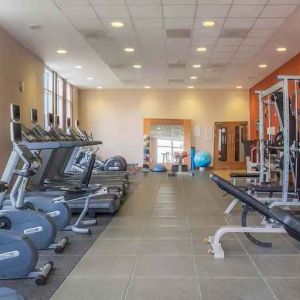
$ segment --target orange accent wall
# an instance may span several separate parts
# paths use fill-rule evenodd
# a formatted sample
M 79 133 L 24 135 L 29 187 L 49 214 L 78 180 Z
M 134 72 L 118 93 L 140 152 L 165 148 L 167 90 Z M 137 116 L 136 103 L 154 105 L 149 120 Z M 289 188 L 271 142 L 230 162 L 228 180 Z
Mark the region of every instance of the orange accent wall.
M 265 89 L 271 86 L 277 82 L 277 75 L 300 75 L 300 53 L 294 57 L 283 65 L 277 69 L 261 81 L 254 86 L 249 90 L 249 94 L 250 116 L 250 139 L 257 139 L 256 122 L 258 119 L 258 98 L 254 91 Z

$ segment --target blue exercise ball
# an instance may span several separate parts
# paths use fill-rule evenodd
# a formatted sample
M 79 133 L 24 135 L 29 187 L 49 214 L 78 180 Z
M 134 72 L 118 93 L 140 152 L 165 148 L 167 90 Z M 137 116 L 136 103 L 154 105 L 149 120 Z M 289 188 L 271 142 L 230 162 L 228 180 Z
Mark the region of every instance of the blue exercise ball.
M 211 154 L 205 151 L 201 151 L 197 153 L 196 153 L 194 158 L 194 162 L 197 167 L 201 168 L 205 168 L 209 166 L 212 160 Z
M 151 171 L 154 172 L 166 172 L 167 170 L 167 169 L 164 165 L 160 164 L 156 164 L 152 169 Z

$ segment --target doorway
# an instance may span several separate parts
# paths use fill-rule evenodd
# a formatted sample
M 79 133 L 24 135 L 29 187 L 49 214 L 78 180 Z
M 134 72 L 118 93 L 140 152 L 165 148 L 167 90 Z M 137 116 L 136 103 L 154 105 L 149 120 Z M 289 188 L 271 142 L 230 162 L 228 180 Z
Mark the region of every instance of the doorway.
M 180 152 L 185 151 L 190 152 L 191 144 L 191 120 L 183 119 L 153 119 L 145 118 L 144 121 L 144 136 L 147 136 L 149 139 L 147 143 L 147 148 L 149 149 L 144 149 L 144 166 L 148 163 L 148 168 L 152 168 L 156 163 L 163 164 L 167 169 L 171 169 L 172 164 L 176 163 L 175 156 L 176 152 Z M 190 157 L 187 157 L 184 162 L 186 164 L 190 167 Z
M 245 158 L 244 145 L 244 141 L 247 140 L 248 130 L 248 122 L 244 121 L 239 122 L 216 122 L 214 128 L 214 169 L 230 169 L 234 170 L 239 169 L 245 169 L 246 165 Z

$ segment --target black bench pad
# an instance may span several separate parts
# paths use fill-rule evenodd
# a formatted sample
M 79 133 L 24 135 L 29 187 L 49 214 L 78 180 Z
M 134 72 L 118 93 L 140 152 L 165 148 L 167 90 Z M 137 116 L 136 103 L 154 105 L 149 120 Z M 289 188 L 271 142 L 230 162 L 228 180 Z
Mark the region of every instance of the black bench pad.
M 233 178 L 259 178 L 259 174 L 257 173 L 230 173 L 230 177 Z

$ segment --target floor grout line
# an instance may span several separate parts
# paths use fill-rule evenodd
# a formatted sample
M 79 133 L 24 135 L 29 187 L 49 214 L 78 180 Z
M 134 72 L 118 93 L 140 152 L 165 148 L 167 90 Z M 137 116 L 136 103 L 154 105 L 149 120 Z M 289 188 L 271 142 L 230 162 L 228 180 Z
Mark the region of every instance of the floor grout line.
M 185 208 L 187 215 L 189 226 L 190 244 L 191 242 L 192 248 L 194 261 L 194 265 L 195 271 L 197 275 L 196 277 L 197 279 L 197 286 L 199 294 L 199 299 L 201 300 L 202 298 L 201 286 L 200 281 L 197 265 L 196 258 L 195 250 L 194 248 L 192 236 L 191 231 L 191 225 L 189 216 L 188 211 L 186 200 L 185 193 L 184 185 L 183 184 L 181 185 L 183 198 L 184 200 Z M 183 177 L 182 180 L 183 182 Z
M 159 189 L 161 182 L 162 179 L 160 177 L 160 179 L 157 191 L 154 193 L 152 201 L 152 208 L 151 212 L 150 212 L 147 220 L 147 224 L 145 228 L 144 234 L 139 248 L 137 253 L 136 256 L 135 262 L 131 273 L 129 278 L 125 293 L 124 292 L 123 300 L 127 299 L 125 298 L 127 297 L 131 282 L 132 282 L 135 271 L 140 255 L 142 249 L 144 244 L 144 238 L 148 227 L 153 210 L 154 205 Z

